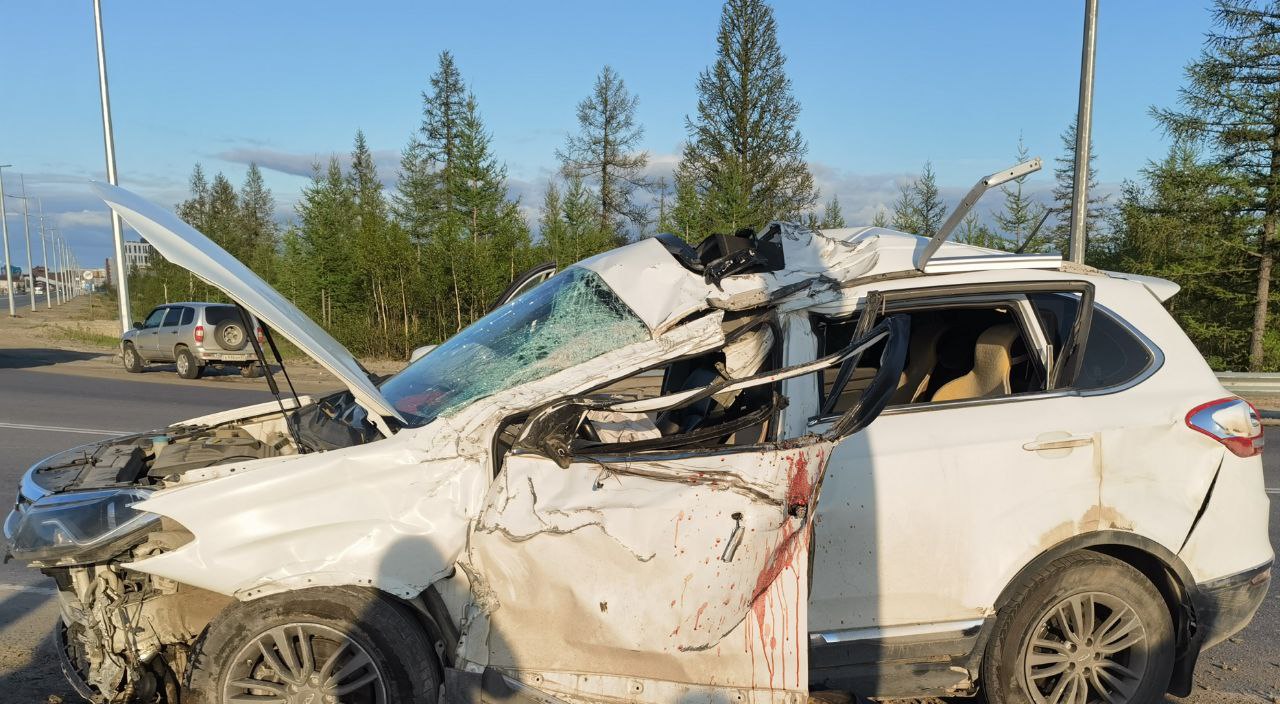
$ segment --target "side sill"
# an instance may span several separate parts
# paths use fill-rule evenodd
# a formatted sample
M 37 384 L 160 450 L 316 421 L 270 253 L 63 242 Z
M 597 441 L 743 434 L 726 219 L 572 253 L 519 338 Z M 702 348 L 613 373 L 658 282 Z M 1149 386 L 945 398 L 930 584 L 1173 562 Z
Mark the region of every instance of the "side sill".
M 850 691 L 866 697 L 895 698 L 938 696 L 965 696 L 975 693 L 981 651 L 995 621 L 994 615 L 985 619 L 930 626 L 887 629 L 862 629 L 811 634 L 809 647 L 810 685 L 812 690 L 828 689 Z

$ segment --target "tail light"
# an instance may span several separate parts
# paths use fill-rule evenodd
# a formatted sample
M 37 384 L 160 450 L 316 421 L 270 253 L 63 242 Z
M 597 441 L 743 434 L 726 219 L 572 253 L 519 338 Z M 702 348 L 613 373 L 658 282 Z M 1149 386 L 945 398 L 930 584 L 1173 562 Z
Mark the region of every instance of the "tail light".
M 1241 457 L 1249 457 L 1261 454 L 1264 445 L 1263 430 L 1259 413 L 1252 405 L 1240 398 L 1230 397 L 1209 402 L 1195 407 L 1187 413 L 1185 420 L 1188 427 L 1218 441 L 1234 454 Z
M 259 325 L 255 330 L 257 340 L 259 344 L 265 343 L 265 339 L 262 328 Z
M 203 343 L 204 339 L 204 327 L 201 325 L 197 325 L 194 330 L 193 337 L 194 335 L 194 340 L 198 343 Z

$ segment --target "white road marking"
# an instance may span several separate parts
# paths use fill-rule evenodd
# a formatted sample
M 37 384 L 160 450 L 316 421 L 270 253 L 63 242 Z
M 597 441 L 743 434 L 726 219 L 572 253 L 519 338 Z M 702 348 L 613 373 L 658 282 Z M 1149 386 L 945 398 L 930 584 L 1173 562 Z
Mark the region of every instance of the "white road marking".
M 56 589 L 52 588 L 39 587 L 27 585 L 9 584 L 0 583 L 0 591 L 19 592 L 56 596 L 58 592 Z
M 109 436 L 129 434 L 134 431 L 66 427 L 0 422 L 0 429 L 28 430 L 99 435 Z
M 1280 488 L 1265 488 L 1265 492 L 1269 494 L 1275 494 L 1280 495 Z

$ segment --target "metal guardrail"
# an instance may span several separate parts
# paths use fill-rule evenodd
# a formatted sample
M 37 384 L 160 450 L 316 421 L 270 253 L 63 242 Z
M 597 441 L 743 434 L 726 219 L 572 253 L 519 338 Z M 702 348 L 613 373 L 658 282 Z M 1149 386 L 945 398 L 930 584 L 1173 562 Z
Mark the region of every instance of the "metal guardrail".
M 1220 383 L 1227 389 L 1235 393 L 1248 394 L 1263 394 L 1280 396 L 1280 373 L 1223 372 L 1217 372 L 1216 375 Z

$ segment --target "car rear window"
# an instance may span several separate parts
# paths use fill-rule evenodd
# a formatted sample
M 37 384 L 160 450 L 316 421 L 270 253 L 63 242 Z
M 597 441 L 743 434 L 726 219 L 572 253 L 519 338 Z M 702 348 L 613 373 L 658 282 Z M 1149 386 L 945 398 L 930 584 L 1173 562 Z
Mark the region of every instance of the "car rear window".
M 217 306 L 210 306 L 205 309 L 205 319 L 208 324 L 217 326 L 216 325 L 228 319 L 239 319 L 239 311 L 236 307 L 227 305 L 221 305 Z

